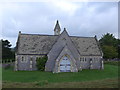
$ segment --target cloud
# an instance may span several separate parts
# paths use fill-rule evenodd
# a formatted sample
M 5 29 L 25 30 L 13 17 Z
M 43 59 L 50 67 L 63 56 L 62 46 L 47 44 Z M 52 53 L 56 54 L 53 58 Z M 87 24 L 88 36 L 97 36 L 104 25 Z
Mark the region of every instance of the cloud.
M 75 34 L 79 36 L 79 35 L 90 36 L 96 35 L 100 38 L 102 35 L 103 34 L 107 32 L 109 32 L 115 34 L 117 38 L 116 32 L 119 30 L 117 29 L 118 25 L 117 23 L 118 19 L 117 8 L 117 3 L 111 4 L 109 5 L 109 3 L 86 3 L 88 4 L 84 4 L 81 9 L 79 9 L 77 10 L 75 15 L 74 16 L 74 22 L 72 22 L 73 19 L 70 21 L 69 22 L 68 27 L 73 29 L 73 32 L 71 29 L 70 33 L 75 35 Z M 102 11 L 104 12 L 97 10 L 104 7 L 107 8 L 106 11 Z M 111 5 L 111 8 L 110 6 L 110 5 Z M 107 7 L 108 5 L 109 7 Z
M 99 2 L 101 3 L 95 2 L 79 2 L 59 1 L 55 1 L 53 2 L 29 2 L 9 3 L 4 3 L 2 6 L 2 37 L 11 41 L 13 46 L 15 46 L 16 40 L 17 40 L 18 32 L 21 31 L 24 33 L 28 33 L 47 34 L 53 34 L 54 25 L 55 25 L 57 18 L 60 22 L 60 24 L 63 31 L 64 26 L 65 27 L 66 27 L 69 34 L 75 36 L 85 36 L 87 37 L 97 35 L 99 39 L 103 34 L 104 34 L 108 32 L 115 34 L 116 38 L 118 30 L 117 32 L 118 23 L 117 25 L 118 18 L 117 7 L 118 9 L 117 2 Z
M 73 15 L 76 10 L 78 7 L 75 3 L 70 2 L 66 1 L 55 1 L 51 3 L 57 8 L 57 9 L 62 11 L 64 13 L 68 13 L 69 15 Z

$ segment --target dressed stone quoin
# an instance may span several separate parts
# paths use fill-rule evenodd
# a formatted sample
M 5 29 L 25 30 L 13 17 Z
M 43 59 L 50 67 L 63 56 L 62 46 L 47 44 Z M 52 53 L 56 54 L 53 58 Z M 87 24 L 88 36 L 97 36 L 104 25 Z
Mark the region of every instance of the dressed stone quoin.
M 82 70 L 83 69 L 104 69 L 103 61 L 102 56 L 103 58 L 103 54 L 100 48 L 99 43 L 97 40 L 96 36 L 94 37 L 86 37 L 70 36 L 65 28 L 64 29 L 62 33 L 60 33 L 61 29 L 58 20 L 57 22 L 54 29 L 54 35 L 50 35 L 32 34 L 26 34 L 19 32 L 18 39 L 16 45 L 17 48 L 15 56 L 16 56 L 15 67 L 15 69 L 16 71 L 21 70 L 26 70 L 30 71 L 33 70 L 37 70 L 36 63 L 36 59 L 39 57 L 47 56 L 48 58 L 48 59 L 45 65 L 45 71 L 54 72 L 54 73 L 63 72 L 77 72 Z

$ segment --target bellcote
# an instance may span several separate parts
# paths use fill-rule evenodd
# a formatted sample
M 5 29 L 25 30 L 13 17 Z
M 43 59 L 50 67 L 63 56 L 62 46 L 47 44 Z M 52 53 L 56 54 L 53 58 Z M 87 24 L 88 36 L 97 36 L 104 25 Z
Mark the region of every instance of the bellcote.
M 61 27 L 60 29 L 59 21 L 57 20 L 54 30 L 54 35 L 60 35 Z

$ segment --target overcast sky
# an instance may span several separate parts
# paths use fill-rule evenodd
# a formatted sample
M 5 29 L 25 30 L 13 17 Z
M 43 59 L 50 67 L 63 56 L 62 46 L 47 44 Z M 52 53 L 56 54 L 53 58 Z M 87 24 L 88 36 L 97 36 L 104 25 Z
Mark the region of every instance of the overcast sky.
M 94 37 L 96 34 L 98 39 L 108 32 L 114 34 L 114 36 L 118 38 L 118 3 L 116 2 L 75 2 L 61 1 L 57 2 L 53 1 L 55 2 L 28 2 L 8 3 L 2 4 L 2 10 L 0 10 L 2 14 L 2 33 L 0 36 L 0 38 L 6 39 L 10 41 L 13 48 L 16 44 L 17 39 L 18 35 L 18 32 L 21 31 L 22 33 L 39 34 L 47 34 L 52 35 L 54 34 L 53 30 L 57 19 L 59 22 L 62 30 L 62 32 L 64 27 L 66 28 L 69 34 L 70 35 L 75 36 Z

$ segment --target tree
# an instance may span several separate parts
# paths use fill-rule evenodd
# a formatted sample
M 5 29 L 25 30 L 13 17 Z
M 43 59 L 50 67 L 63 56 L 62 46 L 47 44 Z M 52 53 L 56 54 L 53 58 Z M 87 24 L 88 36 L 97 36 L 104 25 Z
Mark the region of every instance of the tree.
M 118 39 L 118 49 L 117 47 L 118 53 L 118 57 L 120 60 L 120 39 Z
M 44 71 L 45 69 L 45 64 L 47 60 L 47 56 L 42 57 L 38 58 L 37 57 L 36 63 L 37 61 L 36 65 L 37 69 L 41 71 Z
M 10 47 L 12 46 L 8 40 L 2 40 L 4 39 L 1 40 L 2 44 L 2 57 L 3 61 L 5 59 L 13 59 L 14 57 L 14 52 L 12 52 Z
M 112 35 L 114 34 L 106 33 L 108 34 L 104 34 L 103 36 L 99 41 L 101 46 L 106 45 L 111 46 L 115 46 L 116 48 L 117 44 L 117 39 Z
M 115 58 L 118 56 L 118 53 L 115 47 L 111 46 L 105 46 L 105 44 L 102 48 L 104 55 L 103 57 L 106 58 L 112 58 L 110 59 Z
M 100 46 L 101 46 L 103 53 L 104 56 L 103 57 L 107 59 L 110 59 L 110 58 L 118 58 L 118 56 L 120 54 L 120 52 L 118 52 L 119 47 L 118 47 L 118 43 L 120 44 L 120 42 L 119 39 L 116 39 L 113 35 L 113 34 L 108 33 L 103 35 L 99 41 L 100 42 Z M 119 41 L 119 42 L 118 41 Z

